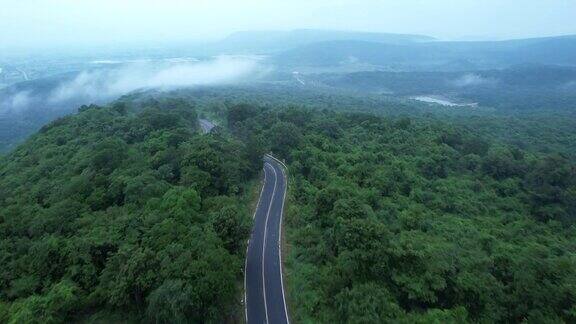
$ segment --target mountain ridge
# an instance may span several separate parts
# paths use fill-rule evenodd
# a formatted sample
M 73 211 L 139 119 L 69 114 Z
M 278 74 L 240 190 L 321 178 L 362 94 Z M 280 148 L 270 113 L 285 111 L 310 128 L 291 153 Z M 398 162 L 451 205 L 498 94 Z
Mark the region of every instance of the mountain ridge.
M 463 66 L 459 69 L 485 69 L 502 68 L 519 64 L 551 64 L 576 66 L 576 36 L 550 37 L 518 40 L 483 42 L 425 42 L 398 44 L 390 44 L 358 40 L 338 40 L 312 43 L 284 51 L 273 56 L 271 61 L 281 66 L 337 66 L 347 62 L 350 57 L 354 57 L 354 64 L 359 62 L 382 68 L 402 70 L 453 70 L 452 65 Z
M 304 45 L 323 41 L 346 40 L 360 40 L 394 44 L 399 44 L 417 42 L 433 41 L 435 38 L 424 35 L 407 34 L 385 33 L 371 32 L 349 31 L 323 30 L 317 29 L 296 29 L 287 31 L 241 31 L 233 33 L 229 35 L 219 42 L 220 46 L 235 49 L 237 48 L 263 50 L 269 51 L 286 49 Z

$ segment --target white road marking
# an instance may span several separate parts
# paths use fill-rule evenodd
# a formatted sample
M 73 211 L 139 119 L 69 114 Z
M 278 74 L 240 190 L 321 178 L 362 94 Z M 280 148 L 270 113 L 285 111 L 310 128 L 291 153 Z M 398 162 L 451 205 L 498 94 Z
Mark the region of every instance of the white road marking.
M 288 179 L 285 173 L 284 168 L 281 169 L 284 178 L 285 184 L 284 193 L 281 210 L 279 226 L 279 241 L 278 245 L 279 253 L 280 275 L 281 280 L 282 296 L 284 305 L 284 309 L 287 323 L 290 323 L 288 315 L 285 294 L 283 277 L 282 256 L 282 251 L 281 247 L 282 241 L 282 231 L 283 213 L 287 191 Z
M 266 323 L 269 323 L 269 319 L 266 293 L 265 270 L 265 255 L 267 240 L 267 232 L 269 216 L 274 202 L 278 179 L 278 174 L 274 166 L 270 162 L 265 162 L 264 167 L 264 182 L 253 218 L 255 219 L 257 211 L 260 205 L 263 191 L 267 181 L 267 168 L 271 168 L 274 174 L 274 184 L 272 194 L 266 215 L 262 251 L 262 288 L 265 309 Z M 285 183 L 279 224 L 278 259 L 278 264 L 280 268 L 280 274 L 282 293 L 283 304 L 287 323 L 290 323 L 287 309 L 282 267 L 282 252 L 281 248 L 282 238 L 282 230 L 283 214 L 288 185 L 288 179 L 286 174 L 287 166 L 280 160 L 266 153 L 266 157 L 270 158 L 282 165 L 281 170 Z M 247 291 L 246 286 L 247 264 L 247 259 L 246 257 L 245 265 L 244 286 L 245 294 L 244 298 L 245 304 L 246 321 L 248 324 Z M 246 251 L 246 255 L 248 255 L 249 239 Z
M 247 241 L 246 250 L 245 266 L 244 273 L 244 301 L 245 315 L 246 323 L 248 323 L 248 319 L 247 298 L 247 287 L 246 283 L 247 269 L 248 253 L 250 241 L 250 237 Z M 253 220 L 255 219 L 256 215 L 257 212 L 260 205 L 264 188 L 266 184 L 267 178 L 266 168 L 264 166 L 264 181 L 261 189 L 260 194 L 255 211 L 253 215 Z
M 266 244 L 267 238 L 267 230 L 269 215 L 273 204 L 277 183 L 277 174 L 273 166 L 268 163 L 264 164 L 270 167 L 274 173 L 275 178 L 274 179 L 274 185 L 272 195 L 267 213 L 266 218 L 264 232 L 264 238 L 262 252 L 262 277 L 263 291 L 265 311 L 266 319 L 266 323 L 270 322 L 269 321 L 266 294 L 265 273 L 264 269 L 265 269 L 264 265 Z
M 264 155 L 272 159 L 281 164 L 284 168 L 285 169 L 287 170 L 288 168 L 285 163 L 280 160 L 277 158 L 269 154 L 266 154 Z
M 266 154 L 266 156 L 274 160 L 283 166 L 281 169 L 283 176 L 285 180 L 285 188 L 284 195 L 282 203 L 280 219 L 279 230 L 279 241 L 278 245 L 279 251 L 279 260 L 280 268 L 281 284 L 285 314 L 287 323 L 290 324 L 289 320 L 286 302 L 284 285 L 283 278 L 281 249 L 282 235 L 282 225 L 283 213 L 285 201 L 288 185 L 288 179 L 286 175 L 284 170 L 288 169 L 285 163 L 280 160 L 269 154 Z

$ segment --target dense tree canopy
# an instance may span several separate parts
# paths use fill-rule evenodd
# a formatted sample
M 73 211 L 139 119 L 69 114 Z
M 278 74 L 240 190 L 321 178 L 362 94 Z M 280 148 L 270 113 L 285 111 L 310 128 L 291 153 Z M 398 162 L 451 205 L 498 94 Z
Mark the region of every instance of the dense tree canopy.
M 223 322 L 238 313 L 244 251 L 251 224 L 248 192 L 265 153 L 271 151 L 289 164 L 290 186 L 285 222 L 287 234 L 286 283 L 294 322 L 405 323 L 521 322 L 548 323 L 576 322 L 576 176 L 573 119 L 552 115 L 507 116 L 459 113 L 444 115 L 382 98 L 290 92 L 271 87 L 250 92 L 239 89 L 207 89 L 158 95 L 131 95 L 108 107 L 84 106 L 77 115 L 56 120 L 0 161 L 0 315 L 0 322 L 156 322 L 160 323 Z M 208 135 L 199 135 L 197 113 L 209 116 L 221 125 Z
M 184 101 L 149 101 L 136 108 L 121 102 L 105 109 L 95 106 L 82 108 L 78 115 L 60 119 L 44 127 L 40 132 L 4 159 L 0 166 L 0 323 L 45 323 L 97 319 L 125 321 L 149 321 L 163 323 L 201 322 L 222 322 L 238 310 L 238 287 L 243 261 L 244 246 L 251 225 L 246 198 L 247 183 L 259 168 L 250 164 L 246 146 L 222 134 L 199 135 L 195 109 Z
M 576 167 L 567 157 L 559 154 L 545 155 L 481 137 L 463 128 L 432 121 L 382 118 L 363 114 L 350 114 L 292 109 L 277 110 L 250 108 L 253 117 L 235 121 L 237 107 L 232 107 L 229 114 L 237 136 L 260 136 L 268 141 L 264 144 L 288 161 L 291 175 L 290 206 L 286 219 L 290 254 L 287 260 L 289 293 L 294 321 L 332 323 L 366 323 L 389 322 L 414 323 L 509 322 L 552 323 L 576 321 L 576 227 Z

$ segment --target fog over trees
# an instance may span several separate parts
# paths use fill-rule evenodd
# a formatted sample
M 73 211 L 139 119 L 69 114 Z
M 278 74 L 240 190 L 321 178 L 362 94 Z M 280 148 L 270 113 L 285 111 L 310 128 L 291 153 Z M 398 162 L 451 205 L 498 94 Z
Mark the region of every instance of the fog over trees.
M 261 310 L 260 318 L 288 318 L 294 323 L 576 323 L 576 2 L 558 0 L 462 1 L 294 0 L 200 1 L 158 0 L 4 1 L 0 5 L 0 276 L 0 323 L 253 323 L 247 309 Z M 270 155 L 279 160 L 286 178 L 271 177 Z

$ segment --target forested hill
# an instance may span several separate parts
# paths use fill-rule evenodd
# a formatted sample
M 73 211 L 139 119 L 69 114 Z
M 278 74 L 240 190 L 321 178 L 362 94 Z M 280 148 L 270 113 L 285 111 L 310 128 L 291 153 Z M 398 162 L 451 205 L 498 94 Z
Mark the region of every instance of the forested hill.
M 294 322 L 311 323 L 520 323 L 572 323 L 576 321 L 576 227 L 576 165 L 559 154 L 542 155 L 490 140 L 446 123 L 421 120 L 380 118 L 371 115 L 297 110 L 271 110 L 249 105 L 231 109 L 227 121 L 237 136 L 268 142 L 274 151 L 287 160 L 292 178 L 286 220 L 288 250 L 286 283 Z
M 238 295 L 246 240 L 251 226 L 246 197 L 248 184 L 261 165 L 250 165 L 245 145 L 222 134 L 199 135 L 195 108 L 180 101 L 152 101 L 135 110 L 130 105 L 118 104 L 108 107 L 83 107 L 77 115 L 56 120 L 0 161 L 0 323 L 52 323 L 76 321 L 125 322 L 222 322 L 241 311 Z
M 95 322 L 219 323 L 242 316 L 241 283 L 245 245 L 251 226 L 249 195 L 264 152 L 273 152 L 289 165 L 290 185 L 285 219 L 287 296 L 293 321 L 318 323 L 419 323 L 514 322 L 547 323 L 576 322 L 576 164 L 564 153 L 573 151 L 573 145 L 552 129 L 556 122 L 544 119 L 525 126 L 522 147 L 513 144 L 518 138 L 500 136 L 507 124 L 487 118 L 451 123 L 433 116 L 405 117 L 345 112 L 395 110 L 387 103 L 366 107 L 356 101 L 319 101 L 305 109 L 276 103 L 298 100 L 288 95 L 264 105 L 238 103 L 245 99 L 232 93 L 205 93 L 206 97 L 181 93 L 182 100 L 174 100 L 175 94 L 127 97 L 108 107 L 82 107 L 78 114 L 54 121 L 0 161 L 0 323 Z M 219 119 L 223 128 L 205 136 L 199 133 L 198 113 L 209 114 Z
M 324 41 L 343 40 L 356 40 L 369 41 L 388 44 L 402 44 L 429 41 L 435 41 L 433 37 L 421 35 L 380 33 L 340 31 L 305 29 L 300 29 L 289 31 L 246 31 L 234 33 L 222 40 L 218 45 L 223 48 L 229 50 L 236 50 L 240 49 L 244 51 L 249 50 L 261 52 L 271 52 Z
M 417 42 L 398 44 L 389 44 L 358 39 L 338 39 L 330 41 L 324 41 L 307 44 L 278 53 L 271 58 L 278 66 L 302 69 L 308 67 L 334 67 L 350 64 L 361 64 L 374 67 L 378 70 L 399 71 L 454 71 L 503 68 L 518 64 L 546 64 L 572 66 L 576 66 L 576 36 L 562 36 L 557 37 L 481 42 L 453 42 L 449 41 Z

